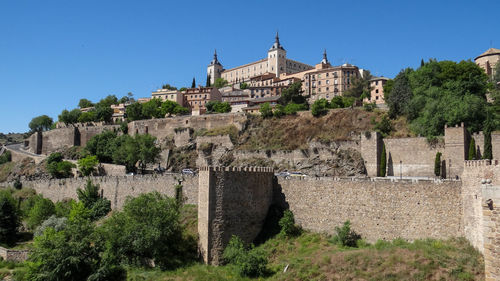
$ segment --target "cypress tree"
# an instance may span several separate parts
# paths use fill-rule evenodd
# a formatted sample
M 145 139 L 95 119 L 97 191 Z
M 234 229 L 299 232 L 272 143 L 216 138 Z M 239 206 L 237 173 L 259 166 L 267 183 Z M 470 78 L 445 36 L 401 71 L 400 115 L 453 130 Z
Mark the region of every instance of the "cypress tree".
M 471 138 L 471 141 L 469 147 L 468 160 L 476 160 L 476 151 L 475 142 L 474 138 Z
M 437 151 L 435 159 L 435 163 L 434 170 L 435 176 L 440 176 L 441 174 L 441 157 L 442 153 Z
M 195 88 L 196 86 L 195 78 L 193 77 L 191 88 Z
M 211 79 L 210 73 L 208 76 L 207 74 L 206 87 L 210 87 L 211 85 L 210 81 Z
M 483 155 L 483 159 L 487 159 L 491 160 L 493 158 L 492 155 L 492 149 L 491 136 L 491 132 L 489 131 L 485 131 L 484 134 L 484 146 Z
M 383 144 L 383 145 L 380 162 L 380 167 L 379 176 L 384 177 L 386 176 L 386 163 L 387 165 L 386 156 L 386 151 L 385 144 Z
M 422 58 L 421 60 L 421 66 L 422 68 L 425 64 L 424 60 Z

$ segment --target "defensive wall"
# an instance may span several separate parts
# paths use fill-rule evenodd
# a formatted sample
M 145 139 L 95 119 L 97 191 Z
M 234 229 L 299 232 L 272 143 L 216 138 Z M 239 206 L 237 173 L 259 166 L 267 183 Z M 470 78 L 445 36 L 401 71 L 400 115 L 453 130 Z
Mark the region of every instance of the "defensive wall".
M 156 191 L 171 197 L 175 197 L 175 185 L 181 183 L 183 187 L 182 192 L 187 204 L 198 204 L 198 176 L 183 176 L 179 174 L 166 174 L 164 175 L 146 175 L 124 176 L 91 177 L 92 182 L 100 186 L 102 195 L 111 201 L 112 207 L 120 209 L 124 204 L 127 197 L 130 196 L 135 197 L 141 194 Z M 38 193 L 55 202 L 70 198 L 77 199 L 77 195 L 76 190 L 79 188 L 83 189 L 87 183 L 87 178 L 72 178 L 68 179 L 39 180 L 35 181 L 23 181 L 23 187 L 33 188 Z
M 199 249 L 201 255 L 206 263 L 217 265 L 221 263 L 222 254 L 232 235 L 237 235 L 244 241 L 248 243 L 252 242 L 260 232 L 273 199 L 273 170 L 269 168 L 263 168 L 203 167 L 199 173 L 198 219 Z
M 487 179 L 482 183 L 481 192 L 483 199 L 484 199 L 482 203 L 484 234 L 484 250 L 483 254 L 485 263 L 485 280 L 488 281 L 500 280 L 500 185 L 497 180 L 493 186 L 491 180 Z
M 29 250 L 15 250 L 9 249 L 2 247 L 0 247 L 0 256 L 3 260 L 8 261 L 23 262 L 27 260 L 29 252 Z

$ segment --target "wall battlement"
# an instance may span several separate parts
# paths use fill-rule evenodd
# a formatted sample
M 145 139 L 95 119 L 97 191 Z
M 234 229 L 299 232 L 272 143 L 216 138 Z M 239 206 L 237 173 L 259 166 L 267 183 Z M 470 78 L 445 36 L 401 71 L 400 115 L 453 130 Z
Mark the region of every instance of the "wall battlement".
M 235 172 L 257 172 L 268 173 L 272 173 L 274 172 L 273 168 L 267 167 L 232 167 L 212 166 L 205 166 L 207 167 L 202 167 L 198 170 L 201 172 L 202 171 L 211 172 L 216 171 Z
M 466 168 L 469 167 L 475 167 L 494 166 L 498 166 L 499 164 L 499 160 L 494 159 L 492 160 L 466 160 L 464 161 L 464 165 Z

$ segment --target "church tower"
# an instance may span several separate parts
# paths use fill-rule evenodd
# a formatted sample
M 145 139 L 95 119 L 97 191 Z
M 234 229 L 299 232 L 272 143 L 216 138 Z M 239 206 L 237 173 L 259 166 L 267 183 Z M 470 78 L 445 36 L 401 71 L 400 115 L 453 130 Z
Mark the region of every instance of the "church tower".
M 207 68 L 207 76 L 211 77 L 210 78 L 210 84 L 212 85 L 214 84 L 216 79 L 221 77 L 221 74 L 223 70 L 223 66 L 221 64 L 218 60 L 216 50 L 214 50 L 214 55 L 213 59 L 210 63 Z
M 285 73 L 286 73 L 286 52 L 284 48 L 280 44 L 278 32 L 277 31 L 275 39 L 275 42 L 269 50 L 268 53 L 268 72 L 277 74 L 276 75 L 278 78 L 280 74 Z

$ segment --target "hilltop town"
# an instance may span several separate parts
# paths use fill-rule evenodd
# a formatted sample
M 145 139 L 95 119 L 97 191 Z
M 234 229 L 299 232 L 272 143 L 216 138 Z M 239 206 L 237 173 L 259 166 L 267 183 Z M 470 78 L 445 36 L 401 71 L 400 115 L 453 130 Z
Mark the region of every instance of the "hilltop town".
M 500 280 L 500 223 L 498 202 L 500 197 L 500 50 L 491 48 L 471 61 L 422 61 L 418 69 L 405 68 L 394 78 L 371 76 L 370 71 L 351 64 L 331 65 L 325 49 L 319 62 L 314 66 L 287 58 L 287 53 L 277 34 L 264 59 L 225 69 L 216 50 L 208 66 L 205 86 L 199 86 L 194 79 L 190 88 L 180 88 L 167 84 L 147 97 L 135 98 L 131 94 L 120 98 L 110 95 L 95 103 L 83 97 L 75 109 L 62 111 L 56 122 L 46 115 L 34 117 L 29 125 L 31 130 L 21 144 L 8 136 L 0 151 L 0 186 L 11 187 L 7 202 L 18 200 L 28 233 L 40 232 L 30 259 L 49 267 L 44 260 L 52 245 L 50 236 L 62 235 L 59 241 L 84 241 L 92 256 L 91 270 L 95 280 L 123 280 L 127 273 L 123 265 L 168 270 L 200 260 L 207 265 L 232 265 L 244 277 L 280 278 L 302 280 L 301 262 L 288 258 L 284 265 L 277 245 L 294 241 L 291 245 L 321 241 L 327 251 L 388 248 L 409 251 L 418 245 L 425 247 L 426 259 L 434 258 L 444 251 L 465 252 L 466 257 L 452 262 L 453 270 L 441 266 L 456 256 L 438 262 L 426 260 L 425 264 L 440 264 L 423 269 L 411 263 L 405 274 L 418 270 L 420 278 L 429 279 L 441 277 L 467 280 Z M 31 250 L 0 247 L 0 254 L 5 260 L 24 261 Z M 342 275 L 329 269 L 337 262 L 328 256 L 314 263 L 332 278 Z M 152 240 L 135 249 L 136 235 Z M 30 274 L 42 274 L 44 268 L 31 265 Z M 36 218 L 37 209 L 50 210 Z M 188 226 L 183 228 L 179 220 L 181 214 Z M 157 233 L 172 235 L 158 238 Z M 14 238 L 8 245 L 18 245 Z M 264 248 L 253 248 L 252 242 Z

